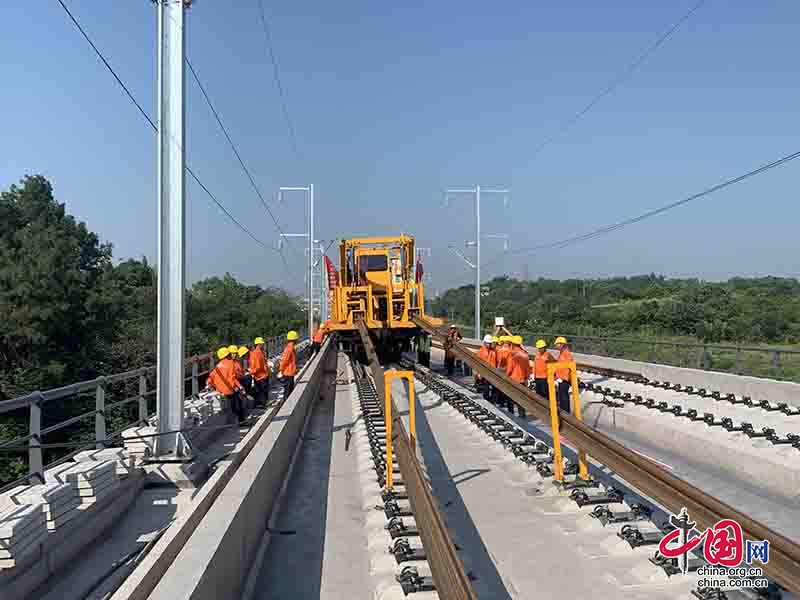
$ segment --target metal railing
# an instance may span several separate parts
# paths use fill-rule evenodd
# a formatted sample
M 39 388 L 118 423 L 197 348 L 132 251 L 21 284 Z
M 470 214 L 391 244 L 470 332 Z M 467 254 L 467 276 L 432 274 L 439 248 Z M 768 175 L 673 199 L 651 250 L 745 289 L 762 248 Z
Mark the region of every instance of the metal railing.
M 66 462 L 82 451 L 94 448 L 100 449 L 121 443 L 119 438 L 124 430 L 135 424 L 145 425 L 155 412 L 155 398 L 157 386 L 155 365 L 88 380 L 45 391 L 38 391 L 0 402 L 0 415 L 8 415 L 16 431 L 24 430 L 24 421 L 27 420 L 27 434 L 0 441 L 0 454 L 7 455 L 16 453 L 27 454 L 27 474 L 4 485 L 0 481 L 0 492 L 35 479 L 44 482 L 44 469 Z M 214 352 L 188 358 L 184 363 L 186 397 L 197 396 L 216 362 Z M 280 352 L 284 344 L 283 335 L 265 339 L 267 356 L 274 356 Z M 56 439 L 51 443 L 45 443 L 46 435 Z M 110 425 L 115 430 L 108 432 Z
M 592 354 L 681 367 L 800 382 L 800 350 L 777 347 L 692 342 L 645 338 L 626 338 L 515 331 L 524 337 L 526 344 L 532 345 L 537 339 L 544 338 L 550 345 L 557 335 L 563 335 L 570 341 L 573 351 L 585 354 Z M 468 328 L 460 328 L 467 338 L 472 332 Z

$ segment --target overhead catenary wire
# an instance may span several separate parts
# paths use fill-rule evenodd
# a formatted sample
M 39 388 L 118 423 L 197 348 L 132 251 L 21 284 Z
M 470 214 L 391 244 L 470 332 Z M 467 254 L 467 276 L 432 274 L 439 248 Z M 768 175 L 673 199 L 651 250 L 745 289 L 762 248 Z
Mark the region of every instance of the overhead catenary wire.
M 158 127 L 114 69 L 77 19 L 67 6 L 63 0 L 57 0 L 73 24 L 90 46 L 94 52 L 125 93 L 127 97 L 154 131 L 158 133 Z M 200 179 L 194 171 L 187 165 L 185 169 L 192 179 L 196 182 L 212 201 L 229 219 L 236 226 L 255 242 L 265 249 L 277 252 L 277 249 L 271 247 L 258 238 L 227 209 Z
M 661 34 L 648 46 L 622 71 L 614 78 L 584 106 L 574 114 L 562 122 L 557 130 L 542 140 L 533 150 L 531 158 L 535 157 L 548 146 L 562 136 L 588 113 L 604 98 L 612 93 L 625 82 L 630 79 L 638 68 L 656 51 L 702 6 L 707 0 L 699 0 L 671 26 Z
M 258 0 L 259 13 L 267 49 L 273 69 L 273 73 L 281 104 L 283 117 L 289 134 L 290 142 L 295 156 L 299 163 L 301 159 L 294 126 L 288 110 L 288 105 L 281 78 L 270 29 L 263 3 L 263 0 Z
M 205 87 L 201 81 L 195 69 L 187 56 L 185 61 L 206 103 L 209 107 L 241 167 L 262 204 L 265 210 L 269 215 L 282 238 L 285 238 L 285 233 L 277 218 L 269 206 L 249 169 L 247 167 L 236 145 L 233 141 L 218 112 L 210 98 Z M 285 257 L 282 252 L 278 252 L 287 266 Z
M 662 206 L 608 225 L 596 228 L 586 233 L 572 236 L 559 240 L 511 251 L 512 255 L 532 254 L 540 250 L 562 248 L 571 244 L 596 238 L 606 234 L 661 214 L 712 194 L 794 160 L 800 157 L 800 150 L 770 162 L 762 165 L 743 174 L 726 180 L 699 192 Z M 496 256 L 482 266 L 488 266 L 498 261 L 503 256 Z

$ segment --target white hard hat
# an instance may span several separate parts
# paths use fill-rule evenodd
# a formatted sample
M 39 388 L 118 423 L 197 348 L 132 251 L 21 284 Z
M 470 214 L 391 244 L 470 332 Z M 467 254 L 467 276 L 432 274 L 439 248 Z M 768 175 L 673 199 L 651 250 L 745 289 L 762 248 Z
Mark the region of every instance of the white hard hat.
M 493 339 L 492 335 L 488 334 L 486 335 L 485 335 L 483 339 L 483 343 L 488 344 L 493 343 Z

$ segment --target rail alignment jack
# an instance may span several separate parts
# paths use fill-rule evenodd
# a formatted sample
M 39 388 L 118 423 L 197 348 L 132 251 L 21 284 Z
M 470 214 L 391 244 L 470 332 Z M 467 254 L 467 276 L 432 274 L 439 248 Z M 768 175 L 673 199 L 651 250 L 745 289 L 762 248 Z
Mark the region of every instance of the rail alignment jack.
M 574 414 L 576 418 L 582 422 L 582 414 L 577 375 L 577 364 L 573 361 L 567 362 L 554 362 L 548 363 L 548 388 L 554 456 L 553 464 L 554 478 L 554 483 L 563 487 L 579 487 L 578 481 L 573 482 L 578 485 L 565 485 L 564 466 L 561 446 L 560 419 L 555 386 L 555 370 L 569 369 Z M 587 483 L 591 481 L 588 471 L 587 459 L 585 449 L 578 448 L 578 460 L 579 466 L 578 473 L 579 481 Z
M 391 491 L 393 487 L 393 469 L 392 436 L 393 405 L 391 391 L 393 380 L 399 378 L 408 380 L 409 419 L 410 429 L 409 435 L 412 452 L 415 451 L 416 438 L 415 401 L 414 371 L 387 371 L 384 375 L 384 392 L 385 404 L 384 409 L 386 444 L 386 490 Z

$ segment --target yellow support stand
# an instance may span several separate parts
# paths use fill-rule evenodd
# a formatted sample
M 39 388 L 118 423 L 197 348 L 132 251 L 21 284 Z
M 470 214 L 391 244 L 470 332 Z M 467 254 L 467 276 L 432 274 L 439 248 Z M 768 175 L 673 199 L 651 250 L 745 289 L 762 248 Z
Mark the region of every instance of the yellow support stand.
M 410 432 L 410 442 L 412 450 L 415 450 L 416 436 L 415 401 L 415 397 L 414 376 L 413 371 L 387 371 L 384 375 L 384 394 L 385 402 L 384 409 L 386 440 L 386 489 L 393 490 L 393 464 L 392 441 L 392 423 L 393 417 L 391 387 L 392 381 L 397 378 L 406 379 L 409 383 L 409 410 Z
M 578 388 L 577 367 L 575 361 L 555 362 L 548 363 L 548 390 L 554 453 L 554 480 L 559 483 L 564 483 L 564 470 L 559 427 L 560 421 L 555 385 L 555 370 L 568 369 L 570 373 L 570 381 L 574 413 L 576 418 L 582 422 L 582 411 Z M 585 450 L 578 448 L 579 476 L 581 480 L 585 481 L 589 480 L 587 459 Z

